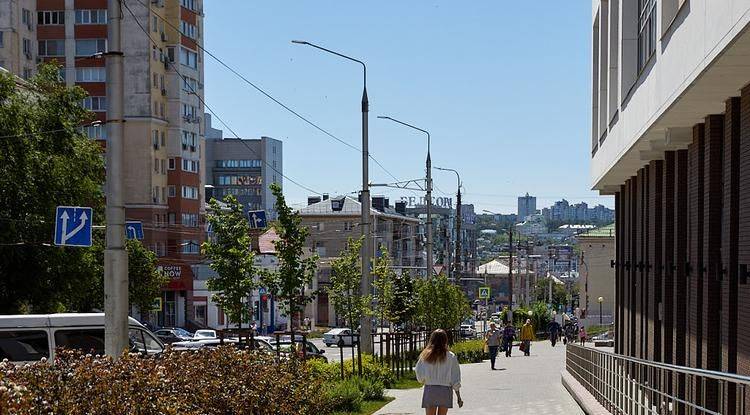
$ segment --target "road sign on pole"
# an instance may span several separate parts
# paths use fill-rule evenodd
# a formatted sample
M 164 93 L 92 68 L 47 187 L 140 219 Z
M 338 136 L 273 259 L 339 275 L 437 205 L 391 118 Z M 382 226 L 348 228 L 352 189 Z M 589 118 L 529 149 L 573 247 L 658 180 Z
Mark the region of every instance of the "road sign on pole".
M 90 247 L 92 244 L 92 223 L 93 217 L 92 208 L 88 207 L 58 206 L 56 210 L 55 223 L 55 231 L 54 244 L 60 246 Z
M 266 212 L 262 210 L 257 211 L 249 211 L 248 214 L 250 221 L 250 229 L 262 229 L 267 227 Z
M 490 287 L 485 287 L 479 287 L 479 298 L 482 299 L 489 299 L 490 297 Z
M 127 239 L 133 239 L 142 240 L 144 239 L 143 232 L 142 221 L 126 221 L 126 235 Z

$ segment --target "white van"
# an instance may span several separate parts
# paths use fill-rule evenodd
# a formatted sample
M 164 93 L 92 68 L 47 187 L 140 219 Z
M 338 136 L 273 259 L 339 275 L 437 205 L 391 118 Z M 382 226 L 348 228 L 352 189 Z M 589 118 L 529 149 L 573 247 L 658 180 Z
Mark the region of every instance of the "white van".
M 38 361 L 43 358 L 54 359 L 56 348 L 78 349 L 87 353 L 104 355 L 104 313 L 62 313 L 42 315 L 0 315 L 0 361 L 7 359 L 12 362 L 29 362 Z M 129 342 L 131 351 L 147 354 L 161 353 L 164 349 L 163 344 L 154 335 L 135 319 L 129 317 Z

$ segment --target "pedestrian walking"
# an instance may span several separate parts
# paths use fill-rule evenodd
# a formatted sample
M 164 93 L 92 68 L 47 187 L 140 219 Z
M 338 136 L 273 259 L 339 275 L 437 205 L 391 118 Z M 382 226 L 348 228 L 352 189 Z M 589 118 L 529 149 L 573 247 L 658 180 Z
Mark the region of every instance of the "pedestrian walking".
M 585 347 L 585 343 L 587 338 L 587 333 L 585 327 L 582 325 L 579 330 L 578 337 L 579 337 L 579 341 L 581 344 L 581 345 Z
M 505 357 L 511 357 L 512 347 L 513 345 L 513 341 L 515 337 L 515 329 L 510 321 L 506 323 L 506 325 L 503 331 L 503 348 L 505 351 Z
M 555 347 L 559 335 L 561 330 L 560 324 L 556 321 L 554 320 L 549 323 L 548 327 L 548 331 L 550 340 L 552 346 Z
M 491 370 L 496 370 L 495 366 L 496 358 L 501 341 L 502 333 L 497 327 L 494 322 L 490 324 L 490 329 L 484 334 L 485 342 L 488 347 L 489 357 L 490 355 Z
M 455 392 L 459 408 L 464 405 L 460 394 L 461 380 L 460 367 L 456 356 L 448 348 L 448 336 L 444 330 L 438 329 L 432 333 L 427 345 L 420 355 L 415 368 L 417 380 L 424 385 L 422 401 L 422 406 L 425 410 L 426 415 L 445 415 L 453 405 L 453 392 Z
M 534 331 L 533 326 L 530 319 L 527 319 L 525 324 L 521 327 L 521 340 L 523 348 L 524 353 L 525 357 L 530 355 L 530 344 L 534 337 Z

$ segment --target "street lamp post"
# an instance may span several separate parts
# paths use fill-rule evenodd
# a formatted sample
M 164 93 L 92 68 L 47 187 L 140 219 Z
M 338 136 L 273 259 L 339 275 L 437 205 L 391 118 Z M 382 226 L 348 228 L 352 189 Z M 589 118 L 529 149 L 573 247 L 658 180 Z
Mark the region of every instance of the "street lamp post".
M 434 271 L 433 265 L 432 226 L 432 202 L 431 198 L 432 190 L 431 164 L 430 147 L 430 133 L 426 130 L 420 128 L 388 116 L 378 116 L 379 119 L 386 119 L 426 134 L 428 144 L 426 162 L 426 179 L 427 225 L 427 241 L 426 245 L 427 255 L 427 277 L 430 278 Z
M 369 103 L 366 86 L 367 76 L 366 64 L 362 61 L 334 51 L 306 41 L 292 40 L 294 44 L 306 45 L 334 55 L 361 64 L 363 69 L 363 90 L 361 102 L 362 124 L 362 174 L 361 219 L 363 242 L 361 254 L 362 262 L 362 275 L 360 285 L 360 289 L 363 294 L 370 293 L 372 283 L 370 271 L 370 260 L 372 252 L 370 234 L 370 207 L 371 201 L 369 187 L 369 149 L 368 126 Z M 373 350 L 372 336 L 367 335 L 360 337 L 360 346 L 363 353 L 372 354 Z M 360 333 L 371 333 L 372 329 L 370 317 L 364 317 L 360 320 L 361 328 Z
M 457 193 L 456 216 L 456 230 L 455 253 L 453 273 L 459 273 L 459 278 L 460 278 L 461 266 L 461 226 L 462 222 L 461 209 L 461 182 L 459 173 L 456 170 L 448 168 L 435 167 L 437 170 L 454 172 L 457 177 Z
M 604 297 L 600 296 L 598 297 L 599 309 L 600 313 L 599 314 L 600 326 L 603 325 L 602 305 L 604 301 Z

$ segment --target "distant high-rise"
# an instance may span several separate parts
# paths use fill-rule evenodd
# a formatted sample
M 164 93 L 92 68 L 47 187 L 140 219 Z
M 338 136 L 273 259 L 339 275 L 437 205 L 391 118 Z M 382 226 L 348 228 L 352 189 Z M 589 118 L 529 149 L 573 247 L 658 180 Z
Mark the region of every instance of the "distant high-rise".
M 518 197 L 518 220 L 523 221 L 527 216 L 532 215 L 536 213 L 536 197 L 530 196 L 527 192 L 524 196 Z

